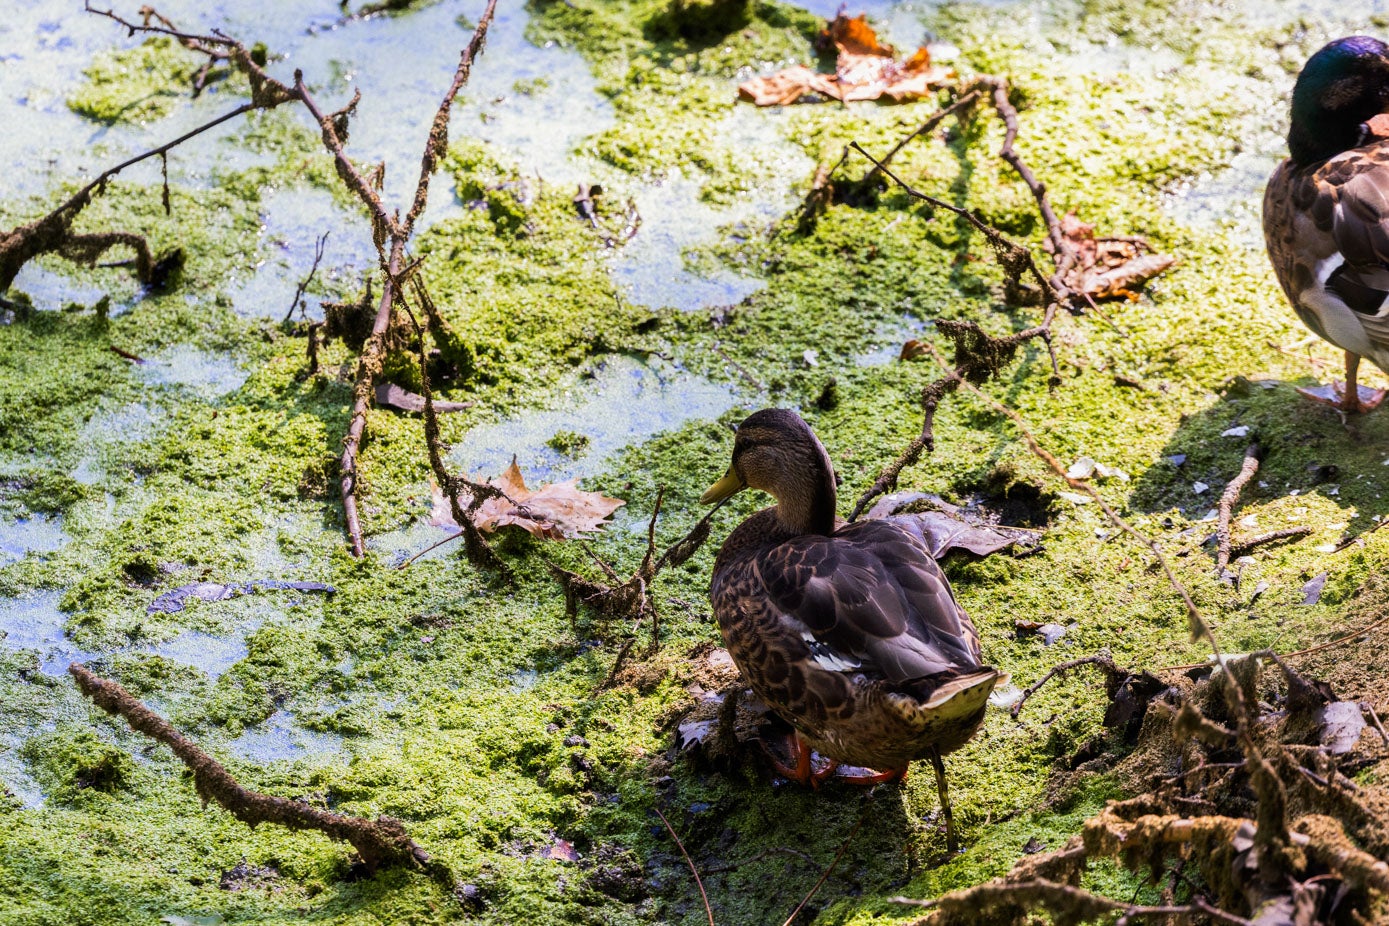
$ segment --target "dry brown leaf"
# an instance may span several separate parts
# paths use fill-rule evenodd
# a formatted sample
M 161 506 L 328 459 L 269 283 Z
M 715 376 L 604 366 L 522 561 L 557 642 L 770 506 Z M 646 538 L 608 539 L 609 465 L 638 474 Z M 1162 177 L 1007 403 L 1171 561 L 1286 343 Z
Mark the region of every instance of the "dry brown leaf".
M 822 43 L 832 43 L 838 54 L 835 74 L 822 74 L 799 64 L 771 75 L 752 79 L 739 86 L 739 97 L 761 106 L 789 105 L 810 94 L 851 102 L 889 98 L 898 102 L 925 97 L 955 75 L 949 68 L 932 66 L 929 51 L 921 47 L 904 61 L 897 61 L 893 47 L 880 43 L 864 16 L 850 18 L 841 13 L 822 34 Z
M 542 539 L 574 539 L 585 533 L 599 530 L 614 511 L 626 501 L 577 489 L 577 479 L 544 485 L 535 490 L 528 489 L 514 457 L 507 470 L 488 484 L 504 492 L 505 497 L 486 499 L 473 514 L 474 525 L 481 531 L 491 532 L 508 525 L 516 526 Z M 437 526 L 458 526 L 451 515 L 448 501 L 437 486 L 432 488 L 431 523 Z
M 1174 257 L 1154 253 L 1145 240 L 1136 237 L 1114 238 L 1096 238 L 1093 225 L 1081 222 L 1073 210 L 1062 219 L 1062 234 L 1075 253 L 1076 263 L 1068 269 L 1065 282 L 1074 290 L 1096 299 L 1125 298 L 1137 299 L 1135 290 L 1148 280 L 1170 268 L 1176 261 Z
M 850 18 L 841 11 L 820 35 L 819 46 L 827 50 L 832 46 L 842 54 L 883 56 L 889 58 L 895 57 L 895 49 L 878 41 L 875 31 L 867 23 L 865 14 Z

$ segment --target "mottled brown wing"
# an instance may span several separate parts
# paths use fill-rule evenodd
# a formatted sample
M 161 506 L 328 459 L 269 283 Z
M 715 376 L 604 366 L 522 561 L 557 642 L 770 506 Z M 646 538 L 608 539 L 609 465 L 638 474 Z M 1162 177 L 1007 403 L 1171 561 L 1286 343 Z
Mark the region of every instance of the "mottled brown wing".
M 825 668 L 860 671 L 898 684 L 954 671 L 968 671 L 980 667 L 978 636 L 967 616 L 954 600 L 949 584 L 920 538 L 889 521 L 865 521 L 844 527 L 831 536 L 802 536 L 775 547 L 757 559 L 755 566 L 769 596 L 787 620 L 797 622 L 814 658 Z
M 1271 179 L 1265 195 L 1265 230 L 1270 256 L 1284 288 L 1303 320 L 1322 337 L 1340 344 L 1333 319 L 1317 317 L 1318 309 L 1302 304 L 1321 289 L 1353 311 L 1376 354 L 1389 349 L 1389 320 L 1384 317 L 1389 288 L 1389 143 L 1382 142 L 1336 156 L 1314 170 L 1298 169 L 1289 161 L 1280 166 Z M 1357 345 L 1343 342 L 1342 346 L 1356 351 Z

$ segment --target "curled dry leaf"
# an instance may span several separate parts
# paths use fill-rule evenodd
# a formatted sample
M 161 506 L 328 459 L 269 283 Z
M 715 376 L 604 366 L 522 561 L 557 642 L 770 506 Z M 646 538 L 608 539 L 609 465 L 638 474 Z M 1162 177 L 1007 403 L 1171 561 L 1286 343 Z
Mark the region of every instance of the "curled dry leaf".
M 578 489 L 576 479 L 545 485 L 535 490 L 528 489 L 514 457 L 507 470 L 488 484 L 504 492 L 504 497 L 489 498 L 480 505 L 473 516 L 475 525 L 480 531 L 491 532 L 508 525 L 516 526 L 542 539 L 572 539 L 601 528 L 612 513 L 626 501 Z M 458 526 L 449 512 L 449 503 L 435 486 L 431 523 L 437 526 Z
M 899 102 L 925 97 L 955 76 L 953 70 L 932 64 L 930 51 L 923 46 L 904 60 L 898 60 L 892 46 L 881 44 L 864 16 L 852 18 L 840 13 L 821 35 L 821 47 L 833 47 L 837 53 L 835 74 L 823 74 L 801 64 L 749 81 L 739 86 L 739 97 L 761 106 L 791 105 L 810 94 L 847 102 L 889 99 Z
M 1074 290 L 1096 299 L 1127 298 L 1132 300 L 1137 298 L 1136 288 L 1169 268 L 1177 261 L 1171 256 L 1153 253 L 1151 246 L 1142 238 L 1132 237 L 1097 238 L 1094 233 L 1094 226 L 1080 221 L 1073 210 L 1062 221 L 1062 233 L 1075 254 L 1075 264 L 1067 270 L 1065 283 Z

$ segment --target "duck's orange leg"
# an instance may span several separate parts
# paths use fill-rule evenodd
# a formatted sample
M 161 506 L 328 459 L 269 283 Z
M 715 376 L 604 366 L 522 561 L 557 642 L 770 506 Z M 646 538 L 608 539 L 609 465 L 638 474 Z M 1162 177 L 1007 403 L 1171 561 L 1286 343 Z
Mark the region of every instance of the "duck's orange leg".
M 793 731 L 785 737 L 790 758 L 795 762 L 794 766 L 788 764 L 772 749 L 763 746 L 773 767 L 777 773 L 788 779 L 804 785 L 818 785 L 813 779 L 811 761 L 811 751 L 801 739 L 797 732 Z
M 889 782 L 899 782 L 904 780 L 909 767 L 905 766 L 899 769 L 891 769 L 882 771 L 856 766 L 836 765 L 831 769 L 836 779 L 853 785 L 869 786 Z

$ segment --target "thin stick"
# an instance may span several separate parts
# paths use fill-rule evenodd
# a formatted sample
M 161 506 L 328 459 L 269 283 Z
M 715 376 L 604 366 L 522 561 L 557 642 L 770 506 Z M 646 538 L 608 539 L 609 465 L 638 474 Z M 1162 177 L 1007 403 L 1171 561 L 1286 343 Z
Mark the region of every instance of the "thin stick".
M 1314 532 L 1311 527 L 1300 527 L 1286 528 L 1268 532 L 1240 542 L 1232 546 L 1230 555 L 1235 558 L 1248 554 L 1261 545 L 1280 540 L 1303 537 Z
M 682 842 L 659 807 L 653 804 L 653 808 L 664 824 L 666 829 L 671 835 L 688 866 L 694 878 L 702 898 L 710 926 L 715 926 L 715 921 L 704 886 L 695 865 L 686 850 Z
M 464 532 L 461 530 L 434 543 L 420 551 L 412 555 L 395 568 L 398 570 L 402 570 L 421 557 L 437 548 L 460 538 L 464 536 Z
M 1252 479 L 1259 467 L 1259 444 L 1251 443 L 1246 449 L 1240 473 L 1224 488 L 1219 504 L 1219 517 L 1217 531 L 1218 544 L 1217 561 L 1217 575 L 1223 575 L 1230 561 L 1231 549 L 1230 523 L 1232 515 L 1232 509 L 1245 485 Z
M 326 240 L 331 232 L 325 231 L 317 240 L 313 262 L 307 274 L 297 286 L 295 293 L 290 302 L 290 306 L 282 324 L 288 324 L 296 308 L 300 306 L 300 300 L 315 275 L 324 254 Z
M 1010 710 L 1011 717 L 1015 719 L 1019 716 L 1025 702 L 1053 678 L 1059 675 L 1064 675 L 1068 670 L 1088 665 L 1104 665 L 1113 671 L 1115 667 L 1111 654 L 1106 650 L 1093 655 L 1064 662 L 1055 666 L 1036 682 L 1025 689 L 1020 697 Z
M 839 863 L 853 839 L 863 825 L 864 817 L 861 816 L 838 850 L 832 862 L 809 892 L 801 901 L 781 926 L 790 926 L 802 910 L 815 896 Z
M 1291 659 L 1323 651 L 1355 640 L 1384 625 L 1389 623 L 1389 614 L 1364 627 L 1340 637 L 1321 644 L 1280 655 L 1281 659 Z M 1197 663 L 1162 667 L 1161 671 L 1180 671 L 1205 667 L 1209 663 Z
M 881 160 L 881 165 L 887 165 L 909 143 L 914 139 L 933 130 L 949 116 L 959 113 L 972 106 L 981 97 L 981 90 L 977 88 L 970 88 L 949 105 L 937 111 L 921 125 L 901 139 Z M 857 184 L 861 187 L 866 187 L 877 179 L 883 168 L 875 165 Z M 831 168 L 829 175 L 834 174 Z M 839 163 L 843 163 L 843 157 Z

